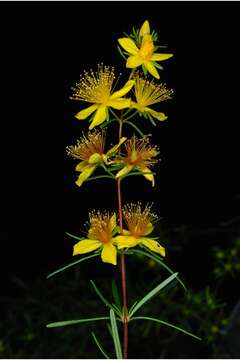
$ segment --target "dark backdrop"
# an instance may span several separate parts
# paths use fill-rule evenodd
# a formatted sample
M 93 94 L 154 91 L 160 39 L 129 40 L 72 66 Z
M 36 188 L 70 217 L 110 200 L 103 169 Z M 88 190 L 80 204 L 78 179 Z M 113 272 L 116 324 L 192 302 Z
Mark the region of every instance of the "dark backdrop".
M 214 225 L 238 213 L 236 196 L 239 191 L 239 134 L 238 130 L 239 116 L 239 4 L 235 2 L 116 2 L 20 3 L 1 3 L 1 123 L 1 227 L 2 283 L 8 284 L 13 274 L 28 279 L 48 272 L 71 259 L 72 241 L 65 238 L 64 231 L 77 232 L 83 227 L 89 209 L 96 208 L 105 209 L 115 207 L 114 187 L 106 181 L 98 189 L 95 183 L 88 183 L 80 191 L 74 184 L 74 163 L 65 156 L 65 146 L 74 143 L 76 139 L 87 126 L 78 122 L 73 116 L 82 105 L 69 101 L 70 89 L 83 70 L 102 62 L 114 66 L 123 72 L 124 64 L 116 49 L 117 39 L 125 31 L 130 32 L 132 26 L 140 26 L 146 18 L 159 33 L 161 41 L 176 55 L 166 63 L 161 79 L 176 90 L 174 100 L 163 105 L 170 118 L 156 128 L 152 128 L 154 139 L 160 146 L 162 160 L 159 170 L 159 182 L 153 193 L 150 185 L 138 177 L 137 183 L 130 179 L 124 196 L 132 200 L 155 201 L 155 207 L 170 226 L 190 224 L 194 227 Z M 204 246 L 196 241 L 193 245 L 196 252 L 187 261 L 189 266 L 196 261 Z

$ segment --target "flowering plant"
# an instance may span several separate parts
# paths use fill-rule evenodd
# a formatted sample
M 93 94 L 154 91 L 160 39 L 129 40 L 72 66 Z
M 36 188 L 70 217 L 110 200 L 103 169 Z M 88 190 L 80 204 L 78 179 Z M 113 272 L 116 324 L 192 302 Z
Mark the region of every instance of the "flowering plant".
M 199 338 L 178 326 L 150 316 L 139 316 L 135 315 L 142 307 L 175 279 L 185 288 L 177 273 L 172 271 L 165 263 L 166 249 L 159 243 L 159 238 L 152 235 L 158 217 L 152 210 L 152 204 L 141 205 L 142 202 L 122 204 L 122 180 L 129 176 L 143 176 L 154 188 L 156 181 L 153 167 L 158 163 L 159 148 L 151 144 L 149 134 L 145 135 L 139 127 L 138 121 L 133 122 L 134 118 L 142 117 L 156 127 L 156 120 L 163 121 L 167 119 L 167 115 L 152 106 L 172 98 L 173 90 L 167 88 L 165 84 L 156 82 L 160 77 L 158 70 L 164 69 L 158 62 L 171 58 L 174 54 L 168 53 L 159 53 L 158 36 L 154 29 L 151 33 L 149 22 L 146 20 L 140 29 L 133 29 L 132 33 L 118 40 L 118 49 L 121 55 L 126 61 L 126 69 L 130 68 L 131 72 L 122 88 L 115 90 L 115 68 L 100 64 L 96 71 L 85 71 L 73 89 L 72 99 L 81 103 L 87 102 L 88 106 L 79 111 L 75 116 L 78 120 L 83 121 L 88 119 L 90 123 L 88 133 L 84 134 L 77 140 L 76 145 L 67 146 L 67 154 L 78 161 L 74 170 L 79 174 L 76 178 L 76 184 L 80 189 L 86 181 L 108 178 L 116 183 L 116 195 L 118 202 L 118 209 L 112 212 L 90 211 L 85 237 L 67 234 L 78 241 L 73 248 L 73 256 L 79 256 L 78 260 L 55 271 L 47 277 L 51 277 L 67 269 L 91 258 L 100 256 L 103 262 L 116 266 L 120 257 L 120 265 L 123 307 L 118 300 L 111 304 L 101 292 L 92 280 L 91 283 L 98 296 L 109 309 L 109 313 L 99 317 L 93 317 L 85 319 L 63 321 L 47 324 L 49 328 L 95 321 L 107 321 L 113 341 L 116 358 L 128 358 L 128 327 L 131 322 L 137 320 L 152 321 L 175 329 L 193 337 Z M 129 300 L 127 294 L 126 255 L 141 255 L 156 262 L 170 274 L 167 278 L 129 307 Z M 118 138 L 114 145 L 107 149 L 105 145 L 107 134 L 106 129 L 114 122 L 118 122 Z M 130 125 L 134 131 L 130 138 L 124 136 L 124 125 Z M 105 351 L 94 333 L 92 333 L 94 341 L 104 356 L 108 358 Z M 123 341 L 120 341 L 118 322 L 122 324 L 123 330 Z M 116 285 L 113 290 L 113 295 L 115 299 L 120 299 Z M 143 74 L 138 70 L 141 66 Z

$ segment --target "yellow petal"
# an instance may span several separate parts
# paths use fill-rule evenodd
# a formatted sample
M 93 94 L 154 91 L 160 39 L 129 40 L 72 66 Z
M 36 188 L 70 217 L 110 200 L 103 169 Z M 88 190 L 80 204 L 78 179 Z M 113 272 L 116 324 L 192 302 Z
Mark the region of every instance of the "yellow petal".
M 111 99 L 107 102 L 107 106 L 109 106 L 115 109 L 119 110 L 130 107 L 131 101 L 131 99 L 128 99 L 120 98 L 118 99 L 112 99 L 111 101 Z
M 146 20 L 143 24 L 140 30 L 139 34 L 140 36 L 144 36 L 145 34 L 149 34 L 150 32 L 150 28 L 148 20 Z
M 149 73 L 156 78 L 159 79 L 160 77 L 157 70 L 153 64 L 154 63 L 152 63 L 149 61 L 145 61 L 144 64 Z
M 145 107 L 144 110 L 148 112 L 155 118 L 160 121 L 163 121 L 167 119 L 168 117 L 162 112 L 158 112 L 148 107 Z
M 115 237 L 114 240 L 116 242 L 118 249 L 126 248 L 130 247 L 134 247 L 134 246 L 138 245 L 139 242 L 138 239 L 133 236 L 129 235 L 119 235 Z
M 92 105 L 81 111 L 76 114 L 75 117 L 80 120 L 84 120 L 85 119 L 90 115 L 97 109 L 98 105 L 94 104 L 95 105 Z
M 133 168 L 133 166 L 131 165 L 125 165 L 127 166 L 123 167 L 123 169 L 122 169 L 116 174 L 116 178 L 119 178 L 128 174 Z
M 129 92 L 135 83 L 135 81 L 134 80 L 131 80 L 127 81 L 125 85 L 119 90 L 113 93 L 110 97 L 110 99 L 114 99 L 119 98 L 123 96 Z
M 154 228 L 151 222 L 149 222 L 144 233 L 144 235 L 149 235 L 151 232 L 152 234 L 152 232 Z
M 166 60 L 172 57 L 173 55 L 174 54 L 154 53 L 151 58 L 151 61 L 161 61 Z
M 145 167 L 144 168 L 142 167 L 138 169 L 142 172 L 142 173 L 144 177 L 148 180 L 152 182 L 152 186 L 154 186 L 155 185 L 154 176 L 149 168 Z
M 94 171 L 96 167 L 96 165 L 87 165 L 83 171 L 82 171 L 77 180 L 76 183 L 79 187 L 83 184 L 83 182 L 87 180 L 91 175 Z
M 108 151 L 106 154 L 107 157 L 111 157 L 118 149 L 127 139 L 126 137 L 122 137 L 119 142 L 119 143 L 114 146 L 110 149 Z
M 117 251 L 114 245 L 110 242 L 109 243 L 105 243 L 103 244 L 103 248 L 101 253 L 101 257 L 103 262 L 110 263 L 114 265 L 116 265 L 117 261 Z
M 99 154 L 99 153 L 96 153 L 92 154 L 88 160 L 88 163 L 91 164 L 96 164 L 102 161 L 102 155 Z
M 117 225 L 116 222 L 116 214 L 114 213 L 111 218 L 112 219 L 110 219 L 111 231 L 113 231 Z
M 74 245 L 73 255 L 83 254 L 86 253 L 91 252 L 101 247 L 102 245 L 102 243 L 97 240 L 91 240 L 85 239 L 87 240 L 82 240 L 78 242 L 78 243 Z
M 147 247 L 151 250 L 155 252 L 160 254 L 161 256 L 165 257 L 165 248 L 160 245 L 157 241 L 150 239 L 146 238 L 142 238 L 140 241 L 140 243 Z
M 81 172 L 85 169 L 88 164 L 88 161 L 81 161 L 80 163 L 76 165 L 75 170 L 79 172 Z
M 126 66 L 128 68 L 135 68 L 143 64 L 144 60 L 138 56 L 137 55 L 135 56 L 131 56 L 127 59 Z
M 119 44 L 123 47 L 124 51 L 125 50 L 132 55 L 136 55 L 137 54 L 139 50 L 133 40 L 129 38 L 122 38 L 118 39 Z
M 104 122 L 107 116 L 107 109 L 106 105 L 100 105 L 97 110 L 92 122 L 89 127 L 90 130 L 94 128 L 95 126 L 99 125 Z

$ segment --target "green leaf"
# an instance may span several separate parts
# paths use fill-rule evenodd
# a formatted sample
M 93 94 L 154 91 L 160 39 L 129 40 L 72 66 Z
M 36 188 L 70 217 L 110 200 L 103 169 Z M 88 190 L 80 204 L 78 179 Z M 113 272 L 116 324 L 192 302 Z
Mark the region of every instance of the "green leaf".
M 136 131 L 141 137 L 146 137 L 146 135 L 134 124 L 130 121 L 126 120 L 123 122 L 133 127 Z
M 139 171 L 132 171 L 127 174 L 123 176 L 122 175 L 122 179 L 124 179 L 129 176 L 143 176 L 143 173 Z M 150 172 L 148 173 L 144 173 L 145 175 L 150 174 L 154 175 L 157 173 Z
M 82 240 L 86 238 L 84 237 L 79 237 L 75 235 L 71 234 L 67 232 L 64 233 L 66 234 L 72 238 L 79 240 Z
M 157 262 L 158 263 L 169 272 L 169 273 L 174 274 L 174 271 L 167 266 L 159 257 L 150 251 L 151 250 L 146 249 L 146 251 L 140 250 L 131 249 L 131 252 L 134 253 L 143 255 Z M 187 291 L 187 289 L 186 287 L 180 278 L 177 276 L 176 278 L 180 284 L 181 284 L 185 291 Z
M 110 358 L 104 350 L 99 341 L 94 333 L 95 332 L 91 332 L 91 334 L 97 346 L 102 354 L 106 359 L 110 359 Z
M 110 313 L 110 319 L 112 331 L 114 343 L 115 348 L 116 356 L 117 359 L 121 359 L 123 358 L 122 353 L 121 345 L 119 337 L 117 325 L 114 311 L 111 308 Z
M 158 63 L 154 61 L 153 62 L 154 66 L 159 69 L 162 70 L 164 69 L 163 66 Z
M 47 328 L 59 327 L 71 325 L 82 323 L 97 321 L 105 320 L 109 320 L 109 317 L 99 317 L 95 318 L 91 318 L 76 320 L 63 321 L 51 323 L 46 325 Z
M 101 130 L 102 129 L 109 125 L 110 123 L 115 122 L 118 120 L 114 118 L 115 119 L 110 119 L 106 122 L 104 122 L 104 123 L 100 125 Z
M 125 61 L 127 58 L 123 53 L 120 47 L 118 45 L 117 48 L 120 54 L 124 59 Z
M 147 320 L 163 324 L 164 325 L 168 326 L 177 330 L 190 336 L 199 340 L 203 340 L 201 338 L 183 329 L 179 327 L 164 321 L 154 318 L 142 316 L 138 316 L 131 319 L 131 321 L 136 320 Z
M 56 274 L 61 272 L 68 268 L 73 266 L 79 263 L 94 257 L 99 256 L 100 252 L 100 251 L 97 252 L 91 255 L 81 258 L 78 260 L 59 269 L 49 274 L 46 278 L 48 279 L 53 276 L 56 275 Z
M 112 290 L 113 298 L 117 308 L 120 309 L 121 309 L 121 305 L 118 289 L 115 281 L 113 278 L 112 283 Z
M 133 308 L 131 312 L 130 314 L 129 312 L 129 317 L 131 318 L 133 314 L 154 296 L 161 290 L 165 287 L 177 277 L 178 273 L 175 273 L 173 274 L 162 282 L 157 286 L 153 289 L 138 302 Z
M 93 280 L 90 280 L 91 283 L 96 293 L 102 301 L 107 307 L 112 308 L 112 306 L 105 298 L 97 287 Z
M 85 182 L 95 180 L 102 178 L 107 178 L 112 179 L 115 177 L 108 175 L 101 175 L 97 176 L 91 177 L 86 180 L 85 181 Z

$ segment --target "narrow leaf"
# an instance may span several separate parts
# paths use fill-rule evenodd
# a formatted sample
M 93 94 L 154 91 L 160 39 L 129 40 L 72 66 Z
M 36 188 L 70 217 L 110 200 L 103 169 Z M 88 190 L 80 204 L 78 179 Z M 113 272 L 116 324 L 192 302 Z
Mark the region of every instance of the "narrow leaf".
M 146 135 L 134 124 L 132 122 L 127 120 L 126 122 L 126 120 L 123 122 L 133 127 L 136 131 L 141 137 L 145 137 Z
M 112 331 L 114 343 L 115 348 L 116 356 L 117 359 L 121 359 L 123 358 L 122 353 L 121 345 L 119 337 L 117 325 L 114 311 L 111 308 L 110 313 L 110 319 Z
M 47 328 L 60 327 L 82 323 L 97 321 L 105 320 L 109 320 L 109 317 L 99 317 L 97 318 L 91 318 L 76 320 L 63 321 L 51 323 L 46 325 Z
M 121 306 L 119 294 L 117 286 L 115 280 L 112 280 L 112 292 L 114 301 L 118 309 L 121 309 Z
M 199 340 L 203 340 L 201 338 L 183 329 L 179 327 L 164 321 L 154 318 L 142 316 L 138 316 L 131 319 L 132 321 L 135 320 L 147 320 L 163 324 L 164 325 L 168 326 L 177 330 L 190 336 Z
M 105 298 L 97 287 L 93 280 L 90 280 L 91 283 L 96 293 L 105 305 L 109 307 L 110 308 L 112 308 L 112 306 Z
M 131 252 L 134 253 L 143 255 L 157 262 L 158 263 L 169 272 L 169 273 L 174 274 L 174 271 L 167 266 L 159 257 L 148 250 L 147 251 L 147 252 L 140 250 L 131 249 Z M 177 276 L 176 278 L 180 284 L 181 284 L 185 291 L 187 291 L 187 289 L 186 287 L 180 278 Z
M 101 175 L 97 176 L 91 177 L 84 181 L 86 182 L 99 179 L 103 178 L 107 178 L 112 179 L 115 177 L 108 175 Z
M 178 273 L 175 273 L 173 274 L 162 282 L 157 286 L 153 289 L 138 302 L 133 308 L 130 314 L 129 315 L 130 317 L 140 308 L 148 301 L 154 296 L 161 290 L 165 287 L 177 277 Z
M 67 232 L 65 232 L 65 234 L 72 238 L 79 240 L 81 240 L 86 239 L 84 237 L 80 237 L 69 233 Z
M 99 251 L 91 255 L 81 258 L 78 260 L 59 269 L 49 274 L 46 278 L 48 279 L 53 276 L 56 275 L 56 274 L 61 272 L 68 268 L 69 268 L 79 263 L 94 257 L 99 256 L 100 251 L 99 253 Z
M 91 334 L 97 346 L 102 354 L 106 359 L 110 359 L 110 357 L 108 356 L 99 342 L 99 341 L 93 331 Z

